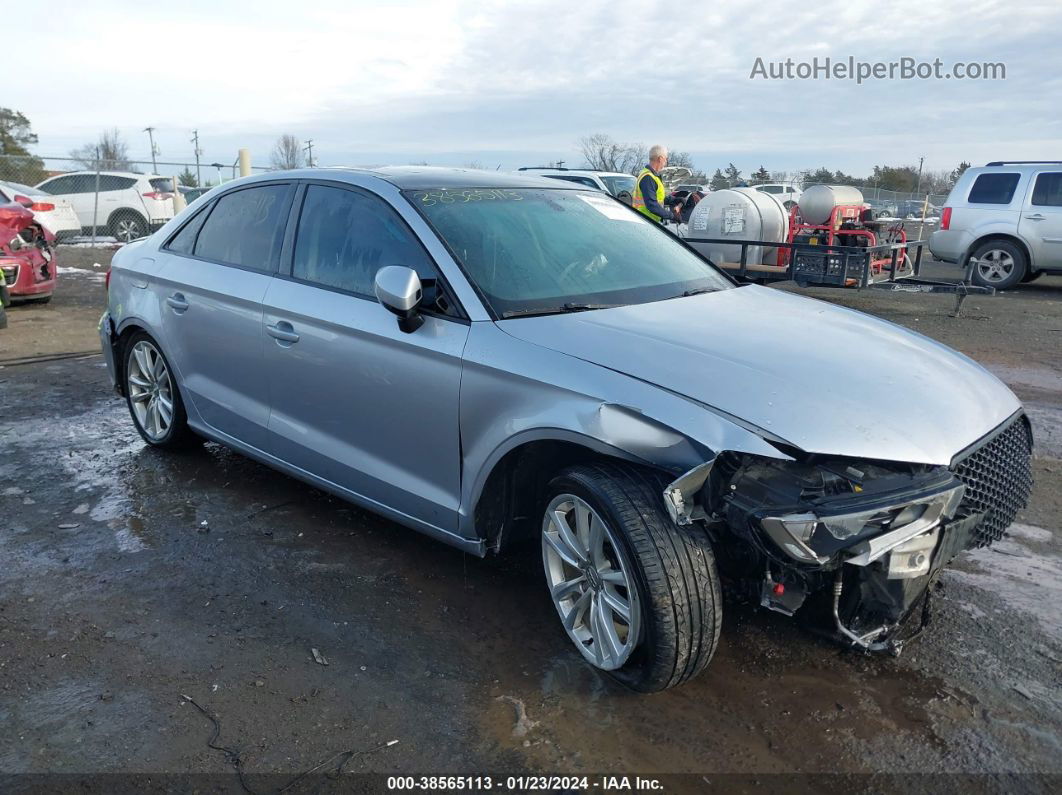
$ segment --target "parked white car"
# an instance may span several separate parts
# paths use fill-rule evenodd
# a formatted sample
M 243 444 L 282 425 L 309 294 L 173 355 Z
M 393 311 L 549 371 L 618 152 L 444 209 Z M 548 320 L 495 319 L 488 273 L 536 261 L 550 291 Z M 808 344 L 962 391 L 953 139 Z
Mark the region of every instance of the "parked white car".
M 81 224 L 72 206 L 69 202 L 50 195 L 38 189 L 18 183 L 0 181 L 0 202 L 13 202 L 23 205 L 32 212 L 36 221 L 59 239 L 81 233 Z
M 84 232 L 91 233 L 93 227 L 124 242 L 143 237 L 172 219 L 174 215 L 172 180 L 167 177 L 129 172 L 100 172 L 98 176 L 98 201 L 96 197 L 97 185 L 97 173 L 91 170 L 64 174 L 46 180 L 38 185 L 37 189 L 71 203 Z
M 636 185 L 636 179 L 633 175 L 620 172 L 599 171 L 590 169 L 580 170 L 561 168 L 535 167 L 522 167 L 516 172 L 523 176 L 539 176 L 579 184 L 605 192 L 628 204 L 632 202 L 633 193 Z
M 792 185 L 783 183 L 766 183 L 754 186 L 756 190 L 775 195 L 783 204 L 787 210 L 791 209 L 792 205 L 799 204 L 800 197 L 802 194 L 802 190 Z

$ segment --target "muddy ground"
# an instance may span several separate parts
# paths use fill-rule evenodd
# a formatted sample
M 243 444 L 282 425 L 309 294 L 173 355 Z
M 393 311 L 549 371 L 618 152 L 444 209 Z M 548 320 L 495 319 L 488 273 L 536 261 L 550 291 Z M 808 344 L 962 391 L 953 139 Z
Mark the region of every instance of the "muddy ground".
M 24 357 L 95 350 L 102 289 L 107 252 L 61 251 L 62 285 L 51 305 L 11 309 L 11 325 L 0 342 L 0 460 L 0 772 L 233 772 L 226 755 L 206 747 L 212 725 L 182 695 L 190 696 L 221 719 L 219 744 L 240 750 L 245 771 L 296 775 L 339 751 L 359 750 L 343 770 L 383 773 L 870 773 L 992 773 L 986 789 L 1048 790 L 1060 782 L 1032 774 L 1062 773 L 1062 278 L 1045 278 L 995 298 L 970 298 L 961 318 L 950 318 L 951 297 L 825 291 L 817 295 L 899 322 L 962 350 L 1000 375 L 1027 403 L 1038 437 L 1035 496 L 1004 543 L 961 557 L 937 594 L 931 631 L 896 659 L 850 653 L 803 633 L 783 617 L 728 603 L 720 649 L 706 674 L 680 689 L 649 697 L 630 694 L 589 669 L 569 646 L 543 588 L 537 552 L 485 561 L 463 555 L 211 444 L 183 455 L 146 450 L 110 388 L 99 355 L 11 365 Z M 903 778 L 935 787 L 954 779 Z M 938 275 L 958 275 L 946 266 L 932 265 Z

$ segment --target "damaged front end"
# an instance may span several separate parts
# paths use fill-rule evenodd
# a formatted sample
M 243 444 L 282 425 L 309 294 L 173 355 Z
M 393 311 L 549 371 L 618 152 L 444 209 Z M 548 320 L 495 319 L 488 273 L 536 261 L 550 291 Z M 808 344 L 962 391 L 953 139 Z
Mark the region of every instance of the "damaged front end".
M 1031 487 L 1031 436 L 1027 420 L 1019 414 L 945 466 L 849 460 L 790 451 L 793 461 L 726 452 L 669 484 L 663 496 L 673 519 L 680 524 L 704 521 L 716 538 L 722 572 L 764 607 L 803 619 L 811 628 L 861 650 L 898 652 L 909 624 L 920 604 L 923 626 L 928 617 L 928 587 L 959 551 L 997 540 L 1027 501 Z

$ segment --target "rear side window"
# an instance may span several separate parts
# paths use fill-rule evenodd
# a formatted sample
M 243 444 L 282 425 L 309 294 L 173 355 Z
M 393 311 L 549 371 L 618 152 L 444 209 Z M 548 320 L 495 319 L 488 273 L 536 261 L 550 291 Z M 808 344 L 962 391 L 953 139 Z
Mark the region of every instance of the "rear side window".
M 198 235 L 209 213 L 209 209 L 204 209 L 187 222 L 171 240 L 165 248 L 176 253 L 191 255 L 193 253 Z
M 173 192 L 173 184 L 171 179 L 167 178 L 151 178 L 149 181 L 154 191 L 161 192 Z
M 125 190 L 134 186 L 137 182 L 136 178 L 116 176 L 117 175 L 100 175 L 100 191 L 112 191 Z M 88 189 L 89 193 L 94 190 L 94 176 L 89 176 L 90 183 Z
M 194 250 L 195 256 L 216 262 L 264 271 L 272 270 L 277 262 L 282 242 L 289 202 L 290 185 L 280 184 L 241 189 L 220 197 L 199 231 Z
M 298 226 L 293 260 L 292 277 L 357 294 L 375 300 L 374 287 L 375 275 L 380 268 L 391 265 L 400 265 L 413 268 L 422 279 L 436 279 L 436 268 L 418 240 L 393 209 L 381 199 L 354 191 L 319 185 L 310 185 L 307 189 Z
M 1032 204 L 1038 206 L 1051 206 L 1058 207 L 1062 206 L 1062 172 L 1055 172 L 1051 173 L 1042 173 L 1037 176 L 1032 199 Z
M 1020 174 L 1014 173 L 984 173 L 977 177 L 969 194 L 968 202 L 975 204 L 1010 204 L 1020 178 Z

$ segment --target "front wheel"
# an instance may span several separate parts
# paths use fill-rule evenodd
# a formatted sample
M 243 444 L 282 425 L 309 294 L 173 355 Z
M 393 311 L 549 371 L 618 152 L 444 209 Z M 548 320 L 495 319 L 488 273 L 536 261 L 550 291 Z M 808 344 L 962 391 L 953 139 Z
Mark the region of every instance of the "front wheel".
M 630 466 L 604 463 L 571 467 L 549 483 L 542 524 L 543 563 L 550 594 L 566 633 L 587 661 L 632 689 L 644 692 L 662 691 L 692 678 L 708 664 L 717 645 L 721 623 L 721 595 L 714 557 L 706 532 L 700 525 L 676 526 L 663 508 L 662 483 L 649 473 Z

